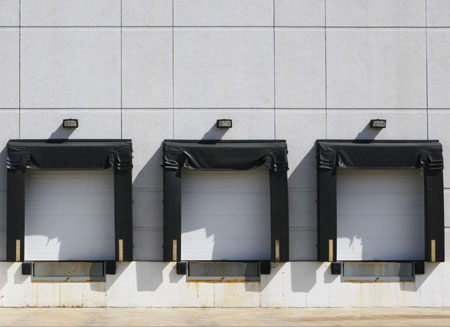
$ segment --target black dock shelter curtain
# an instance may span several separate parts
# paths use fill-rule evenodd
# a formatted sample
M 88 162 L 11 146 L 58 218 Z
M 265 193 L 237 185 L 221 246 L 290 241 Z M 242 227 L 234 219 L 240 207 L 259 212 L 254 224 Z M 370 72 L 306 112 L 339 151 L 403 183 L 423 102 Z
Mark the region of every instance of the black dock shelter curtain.
M 96 170 L 114 168 L 115 242 L 116 261 L 133 261 L 132 247 L 132 140 L 10 140 L 7 145 L 7 261 L 24 261 L 25 174 L 27 169 L 58 170 Z M 119 248 L 119 239 L 122 248 Z
M 442 146 L 438 141 L 374 140 L 319 140 L 316 142 L 318 194 L 318 261 L 336 261 L 337 215 L 336 192 L 336 176 L 337 168 L 366 169 L 415 169 L 424 168 L 425 218 L 425 261 L 444 262 L 444 215 L 443 182 L 443 165 Z
M 271 237 L 272 261 L 289 261 L 289 229 L 287 173 L 288 168 L 287 153 L 287 146 L 285 141 L 258 140 L 218 141 L 167 140 L 163 142 L 164 178 L 164 261 L 180 261 L 181 255 L 181 186 L 182 168 L 194 170 L 247 170 L 265 165 L 269 168 L 270 182 L 271 210 Z

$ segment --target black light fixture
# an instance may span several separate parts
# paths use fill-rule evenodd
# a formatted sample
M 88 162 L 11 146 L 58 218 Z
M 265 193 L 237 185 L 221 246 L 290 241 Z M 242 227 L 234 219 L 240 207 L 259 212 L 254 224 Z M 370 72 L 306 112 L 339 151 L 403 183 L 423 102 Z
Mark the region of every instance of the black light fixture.
M 230 119 L 219 119 L 218 121 L 217 119 L 216 127 L 219 128 L 232 128 L 232 120 Z
M 382 119 L 372 119 L 370 122 L 370 127 L 373 128 L 386 128 L 386 120 Z
M 78 119 L 64 119 L 63 122 L 63 127 L 66 128 L 79 128 Z

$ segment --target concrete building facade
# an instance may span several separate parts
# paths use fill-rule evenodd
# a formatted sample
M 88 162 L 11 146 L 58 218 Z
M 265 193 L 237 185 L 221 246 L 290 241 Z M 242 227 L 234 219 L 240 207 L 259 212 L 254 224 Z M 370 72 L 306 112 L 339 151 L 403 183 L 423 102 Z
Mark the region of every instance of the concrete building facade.
M 416 275 L 413 281 L 351 283 L 331 273 L 331 263 L 318 261 L 316 140 L 439 140 L 442 145 L 444 165 L 450 161 L 450 89 L 450 2 L 445 0 L 0 0 L 0 166 L 0 261 L 0 306 L 214 307 L 450 306 L 450 212 L 445 208 L 445 262 L 424 262 L 425 273 Z M 6 262 L 7 208 L 7 142 L 12 139 L 28 140 L 45 139 L 129 139 L 133 146 L 132 193 L 132 225 L 133 261 L 117 263 L 117 271 L 100 282 L 38 282 L 21 271 L 22 262 Z M 176 263 L 163 260 L 164 183 L 163 176 L 163 140 L 287 140 L 289 167 L 287 174 L 289 201 L 289 261 L 271 263 L 270 274 L 260 276 L 260 282 L 191 282 L 176 272 Z M 444 168 L 443 189 L 445 204 L 449 203 L 450 176 Z M 370 119 L 385 119 L 388 127 L 381 129 L 369 128 Z M 69 118 L 79 119 L 79 128 L 63 129 L 62 121 Z M 216 129 L 216 120 L 232 118 L 233 128 Z

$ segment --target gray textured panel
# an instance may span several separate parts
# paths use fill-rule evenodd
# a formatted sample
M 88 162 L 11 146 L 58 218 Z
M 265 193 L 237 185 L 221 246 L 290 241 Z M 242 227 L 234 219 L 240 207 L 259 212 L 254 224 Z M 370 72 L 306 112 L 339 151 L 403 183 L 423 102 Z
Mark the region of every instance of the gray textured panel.
M 415 280 L 414 267 L 414 262 L 343 262 L 343 269 L 342 273 L 343 281 L 411 281 Z
M 105 275 L 103 262 L 35 262 L 33 268 L 33 280 L 56 280 L 63 279 L 67 281 L 72 280 L 72 281 L 93 280 L 104 279 Z
M 189 262 L 187 280 L 208 280 L 239 281 L 260 280 L 259 266 L 259 262 Z

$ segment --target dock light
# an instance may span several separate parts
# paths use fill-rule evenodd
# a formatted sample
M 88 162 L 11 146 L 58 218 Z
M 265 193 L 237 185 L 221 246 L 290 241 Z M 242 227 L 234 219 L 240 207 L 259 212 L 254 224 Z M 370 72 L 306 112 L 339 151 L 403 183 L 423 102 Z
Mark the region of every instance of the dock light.
M 370 127 L 373 128 L 386 128 L 386 120 L 382 119 L 374 119 L 370 121 Z
M 230 119 L 219 119 L 221 120 L 217 120 L 217 122 L 216 127 L 219 128 L 232 128 L 232 120 Z
M 78 119 L 64 119 L 63 122 L 63 127 L 66 128 L 77 128 L 79 127 L 78 123 Z

